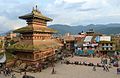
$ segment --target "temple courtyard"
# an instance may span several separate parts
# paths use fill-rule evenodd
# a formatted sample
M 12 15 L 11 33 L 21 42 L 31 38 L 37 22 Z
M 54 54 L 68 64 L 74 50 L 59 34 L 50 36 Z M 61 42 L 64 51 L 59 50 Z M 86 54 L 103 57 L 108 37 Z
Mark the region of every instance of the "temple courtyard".
M 91 66 L 76 65 L 72 64 L 67 64 L 69 65 L 65 64 L 57 63 L 54 68 L 56 72 L 56 74 L 51 74 L 53 67 L 50 67 L 44 70 L 42 70 L 42 72 L 33 73 L 27 72 L 27 75 L 30 75 L 35 77 L 36 78 L 120 78 L 120 74 L 117 74 L 117 68 L 115 67 L 110 68 L 109 70 L 110 70 L 109 72 L 103 71 L 103 68 L 101 67 L 96 67 L 96 71 L 93 71 L 93 67 Z M 84 61 L 88 62 L 87 61 L 91 62 L 96 63 L 100 62 L 100 58 L 91 58 L 83 57 L 85 58 L 80 57 L 76 57 L 77 56 L 73 57 L 74 58 L 70 57 L 65 60 L 68 60 L 72 62 L 73 61 Z M 22 75 L 19 73 L 15 73 L 16 77 L 17 78 L 22 78 L 22 77 L 24 73 L 22 73 Z M 0 75 L 0 78 L 12 78 L 10 77 L 6 77 L 2 75 Z

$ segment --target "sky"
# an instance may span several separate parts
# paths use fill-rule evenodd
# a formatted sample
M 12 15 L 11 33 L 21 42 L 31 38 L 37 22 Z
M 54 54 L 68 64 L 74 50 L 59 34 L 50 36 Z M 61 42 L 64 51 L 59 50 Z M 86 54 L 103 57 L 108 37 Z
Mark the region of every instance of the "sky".
M 37 5 L 39 10 L 41 11 L 43 15 L 47 16 L 53 19 L 54 20 L 50 23 L 48 23 L 49 25 L 54 24 L 64 24 L 76 26 L 76 25 L 80 25 L 97 24 L 101 24 L 116 23 L 120 23 L 120 4 L 119 6 L 120 0 L 0 0 L 0 32 L 6 31 L 7 30 L 16 29 L 21 27 L 26 26 L 26 22 L 25 21 L 18 18 L 20 16 L 31 12 L 33 7 L 35 7 L 35 5 Z

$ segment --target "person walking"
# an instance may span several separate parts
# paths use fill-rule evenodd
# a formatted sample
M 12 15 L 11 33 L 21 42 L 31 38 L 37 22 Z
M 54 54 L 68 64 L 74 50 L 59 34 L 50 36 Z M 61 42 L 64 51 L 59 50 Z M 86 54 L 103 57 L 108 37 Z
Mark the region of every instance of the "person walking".
M 93 71 L 96 71 L 96 65 L 93 66 Z
M 8 67 L 5 68 L 6 76 L 9 76 L 9 71 Z
M 39 66 L 38 67 L 40 73 L 42 71 L 42 67 L 40 63 L 39 62 Z
M 11 78 L 16 78 L 15 74 L 12 74 Z
M 11 69 L 9 67 L 7 71 L 9 76 L 10 74 L 11 76 Z
M 25 72 L 22 78 L 27 78 L 29 77 L 25 74 L 27 73 Z
M 6 77 L 7 76 L 6 69 L 4 67 L 3 72 L 3 73 Z
M 120 68 L 117 68 L 117 74 L 120 74 Z
M 0 69 L 0 73 L 1 75 L 1 71 Z
M 56 74 L 56 72 L 53 66 L 52 73 L 52 74 Z
M 105 67 L 107 72 L 109 72 L 109 65 L 108 67 L 107 63 Z
M 106 70 L 105 63 L 103 66 L 103 71 L 105 71 Z

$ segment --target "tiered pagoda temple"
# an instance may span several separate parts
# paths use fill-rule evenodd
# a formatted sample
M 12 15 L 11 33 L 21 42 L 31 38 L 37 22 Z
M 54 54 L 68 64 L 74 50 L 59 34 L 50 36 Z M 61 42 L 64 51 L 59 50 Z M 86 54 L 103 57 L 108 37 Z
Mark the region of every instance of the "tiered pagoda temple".
M 21 19 L 26 20 L 27 24 L 27 26 L 21 28 L 14 31 L 16 33 L 20 33 L 21 39 L 20 41 L 15 44 L 11 46 L 10 45 L 10 49 L 13 49 L 18 59 L 22 60 L 24 62 L 30 63 L 34 63 L 43 61 L 48 58 L 49 58 L 49 59 L 54 57 L 55 53 L 55 49 L 59 48 L 61 45 L 57 42 L 58 41 L 52 38 L 52 34 L 56 33 L 58 31 L 48 28 L 47 26 L 47 22 L 52 21 L 52 19 L 47 17 L 43 15 L 42 14 L 37 8 L 37 6 L 35 10 L 34 7 L 31 13 L 18 17 Z

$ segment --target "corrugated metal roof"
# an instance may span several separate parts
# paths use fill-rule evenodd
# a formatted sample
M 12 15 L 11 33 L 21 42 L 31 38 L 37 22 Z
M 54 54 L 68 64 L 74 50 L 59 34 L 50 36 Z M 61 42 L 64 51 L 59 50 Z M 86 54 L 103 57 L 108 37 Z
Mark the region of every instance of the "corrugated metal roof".
M 91 41 L 93 37 L 94 36 L 86 36 L 84 40 L 84 42 L 91 42 Z

